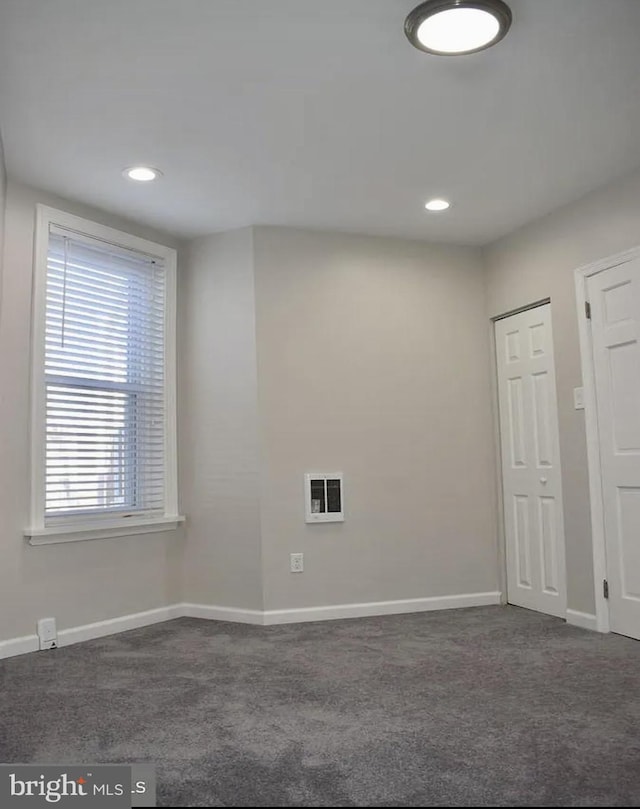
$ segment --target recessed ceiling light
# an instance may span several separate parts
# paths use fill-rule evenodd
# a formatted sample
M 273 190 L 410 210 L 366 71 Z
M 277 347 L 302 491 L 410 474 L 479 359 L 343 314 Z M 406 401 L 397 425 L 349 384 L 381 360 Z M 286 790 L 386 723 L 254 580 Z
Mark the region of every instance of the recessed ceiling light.
M 446 210 L 450 207 L 450 203 L 446 200 L 437 198 L 439 199 L 433 199 L 429 201 L 424 205 L 426 209 L 431 212 L 438 212 Z
M 136 166 L 125 169 L 123 173 L 126 178 L 140 182 L 149 182 L 154 180 L 163 175 L 162 172 L 158 169 L 146 166 Z
M 432 54 L 443 55 L 459 55 L 473 53 L 489 47 L 500 41 L 509 30 L 512 20 L 511 11 L 503 0 L 427 0 L 412 11 L 407 17 L 405 23 L 405 32 L 410 42 L 417 48 Z

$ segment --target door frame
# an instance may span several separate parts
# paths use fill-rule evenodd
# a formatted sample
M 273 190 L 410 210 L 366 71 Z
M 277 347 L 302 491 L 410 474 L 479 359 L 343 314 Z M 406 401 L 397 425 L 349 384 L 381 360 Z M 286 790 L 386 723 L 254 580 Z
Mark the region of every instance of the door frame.
M 610 633 L 610 621 L 608 601 L 604 596 L 603 581 L 608 578 L 606 552 L 606 540 L 604 520 L 604 504 L 596 392 L 592 336 L 585 310 L 585 304 L 588 300 L 587 283 L 590 277 L 640 257 L 640 246 L 639 246 L 577 268 L 574 273 L 576 296 L 584 404 L 587 451 L 594 581 L 594 590 L 597 632 Z
M 546 305 L 550 305 L 552 324 L 553 314 L 551 297 L 546 297 L 490 317 L 491 343 L 492 352 L 491 373 L 492 406 L 494 426 L 494 443 L 496 482 L 496 502 L 498 511 L 497 530 L 497 537 L 498 573 L 502 604 L 508 604 L 507 568 L 506 559 L 506 525 L 503 486 L 502 441 L 499 405 L 498 361 L 495 328 L 496 322 Z M 563 545 L 562 549 L 565 559 L 565 571 L 564 582 L 565 594 L 568 600 L 567 583 L 568 579 L 566 565 L 566 535 L 564 527 L 564 489 L 562 477 L 562 469 L 560 465 L 560 475 L 563 495 L 562 499 L 563 515 Z M 555 345 L 553 345 L 553 356 L 555 369 Z M 557 392 L 556 390 L 556 409 L 558 412 Z M 565 612 L 570 612 L 567 605 Z

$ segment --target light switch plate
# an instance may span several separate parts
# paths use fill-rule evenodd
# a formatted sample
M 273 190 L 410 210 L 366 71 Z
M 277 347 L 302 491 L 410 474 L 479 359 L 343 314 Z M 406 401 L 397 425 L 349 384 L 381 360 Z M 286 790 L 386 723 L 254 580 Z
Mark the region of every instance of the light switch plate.
M 583 410 L 585 406 L 584 403 L 584 387 L 578 387 L 574 389 L 574 408 L 577 410 Z

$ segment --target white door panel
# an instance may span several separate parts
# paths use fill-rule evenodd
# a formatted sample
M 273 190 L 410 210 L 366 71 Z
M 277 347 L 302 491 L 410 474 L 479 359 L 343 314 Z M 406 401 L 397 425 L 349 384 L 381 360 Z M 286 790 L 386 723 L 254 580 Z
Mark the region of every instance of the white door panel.
M 610 627 L 612 631 L 640 639 L 640 343 L 640 259 L 636 258 L 592 276 L 588 279 L 587 287 L 591 308 L 591 327 L 604 511 L 604 522 L 609 594 Z
M 564 538 L 556 396 L 550 306 L 546 305 L 500 320 L 495 324 L 504 499 L 508 601 L 513 604 L 564 617 L 566 609 Z

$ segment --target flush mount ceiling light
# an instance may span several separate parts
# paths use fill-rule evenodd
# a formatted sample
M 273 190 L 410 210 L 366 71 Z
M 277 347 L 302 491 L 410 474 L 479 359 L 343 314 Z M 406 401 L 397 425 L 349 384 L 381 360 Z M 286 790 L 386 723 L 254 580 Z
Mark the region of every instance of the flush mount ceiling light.
M 154 180 L 163 175 L 162 172 L 158 169 L 146 166 L 134 166 L 128 168 L 123 171 L 123 175 L 127 178 L 139 182 L 149 182 Z
M 450 203 L 446 200 L 438 198 L 439 199 L 433 199 L 427 202 L 425 205 L 426 210 L 433 212 L 438 212 L 446 210 L 450 207 Z
M 509 30 L 512 20 L 511 11 L 503 0 L 428 0 L 411 11 L 405 22 L 405 32 L 410 42 L 417 48 L 426 52 L 439 55 L 460 55 L 472 53 L 485 49 L 499 42 Z

